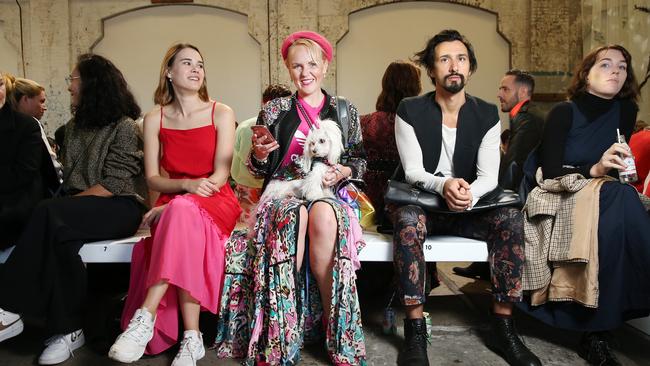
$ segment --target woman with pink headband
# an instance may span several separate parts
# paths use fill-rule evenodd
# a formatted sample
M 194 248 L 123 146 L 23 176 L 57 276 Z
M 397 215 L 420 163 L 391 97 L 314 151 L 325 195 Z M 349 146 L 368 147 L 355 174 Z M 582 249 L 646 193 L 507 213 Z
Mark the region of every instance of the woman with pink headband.
M 365 350 L 356 285 L 357 254 L 363 245 L 359 223 L 351 207 L 337 199 L 325 199 L 309 202 L 296 197 L 270 199 L 259 206 L 253 235 L 246 236 L 245 232 L 234 232 L 227 247 L 226 274 L 217 340 L 218 353 L 222 356 L 241 357 L 246 355 L 246 365 L 293 365 L 299 361 L 303 341 L 324 339 L 331 361 L 336 365 L 365 365 Z M 332 46 L 322 35 L 302 30 L 287 37 L 282 46 L 282 55 L 291 79 L 297 90 L 294 95 L 275 99 L 267 103 L 260 113 L 257 124 L 267 126 L 274 138 L 254 133 L 248 166 L 252 174 L 265 180 L 263 190 L 271 181 L 300 179 L 304 173 L 298 159 L 302 154 L 304 141 L 312 126 L 317 127 L 320 120 L 330 119 L 338 122 L 346 142 L 340 163 L 330 167 L 323 179 L 323 185 L 334 188 L 345 178 L 362 178 L 366 166 L 357 109 L 345 101 L 330 95 L 321 88 L 332 54 Z M 338 116 L 346 112 L 348 122 L 341 123 Z M 337 101 L 347 106 L 345 111 L 339 111 Z

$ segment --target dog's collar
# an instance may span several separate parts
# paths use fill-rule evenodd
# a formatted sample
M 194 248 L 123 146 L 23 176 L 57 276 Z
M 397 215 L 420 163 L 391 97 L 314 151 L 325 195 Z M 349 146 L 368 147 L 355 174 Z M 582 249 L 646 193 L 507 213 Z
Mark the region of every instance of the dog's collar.
M 322 163 L 328 166 L 334 166 L 326 159 L 328 158 L 322 157 L 314 157 L 312 160 L 313 163 L 318 162 Z

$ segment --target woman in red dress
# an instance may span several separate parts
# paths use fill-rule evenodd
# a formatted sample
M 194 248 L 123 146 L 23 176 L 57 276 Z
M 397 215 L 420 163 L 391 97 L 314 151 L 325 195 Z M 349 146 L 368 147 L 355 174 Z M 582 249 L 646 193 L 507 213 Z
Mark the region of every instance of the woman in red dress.
M 122 362 L 132 362 L 140 358 L 145 351 L 150 354 L 160 353 L 176 343 L 178 336 L 178 311 L 180 310 L 185 330 L 179 351 L 172 366 L 195 365 L 205 352 L 198 324 L 200 309 L 217 313 L 224 273 L 224 244 L 230 234 L 241 211 L 233 192 L 227 183 L 232 159 L 235 127 L 235 115 L 227 105 L 210 100 L 207 91 L 203 58 L 196 47 L 188 44 L 176 44 L 168 50 L 161 67 L 159 84 L 154 97 L 157 106 L 144 118 L 145 160 L 145 172 L 149 188 L 161 193 L 154 208 L 145 215 L 143 223 L 151 225 L 152 236 L 137 244 L 133 253 L 129 291 L 122 319 L 123 331 L 109 351 L 109 357 Z M 161 168 L 168 173 L 168 177 L 161 176 Z

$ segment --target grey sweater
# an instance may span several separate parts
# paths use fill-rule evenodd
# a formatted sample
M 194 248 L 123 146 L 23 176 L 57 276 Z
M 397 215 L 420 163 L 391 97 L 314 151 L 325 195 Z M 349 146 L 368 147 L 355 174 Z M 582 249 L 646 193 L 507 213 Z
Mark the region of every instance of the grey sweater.
M 101 128 L 77 128 L 73 119 L 67 123 L 65 131 L 64 149 L 62 158 L 64 166 L 64 178 L 63 189 L 70 194 L 76 194 L 98 184 L 117 196 L 132 196 L 144 205 L 146 194 L 146 186 L 143 174 L 143 143 L 139 136 L 137 126 L 131 118 L 124 117 L 118 121 Z

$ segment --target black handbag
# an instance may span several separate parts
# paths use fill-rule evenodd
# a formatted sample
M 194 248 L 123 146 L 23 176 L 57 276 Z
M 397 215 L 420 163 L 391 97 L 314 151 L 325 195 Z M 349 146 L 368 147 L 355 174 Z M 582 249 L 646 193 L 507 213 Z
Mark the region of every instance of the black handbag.
M 400 206 L 409 205 L 415 205 L 420 207 L 427 212 L 452 214 L 456 214 L 478 212 L 494 208 L 508 206 L 514 206 L 521 207 L 522 205 L 518 194 L 511 190 L 505 190 L 498 186 L 493 190 L 481 197 L 471 210 L 463 211 L 453 211 L 449 209 L 444 198 L 436 192 L 429 191 L 419 188 L 407 183 L 391 179 L 388 183 L 387 189 L 385 195 L 385 202 Z

